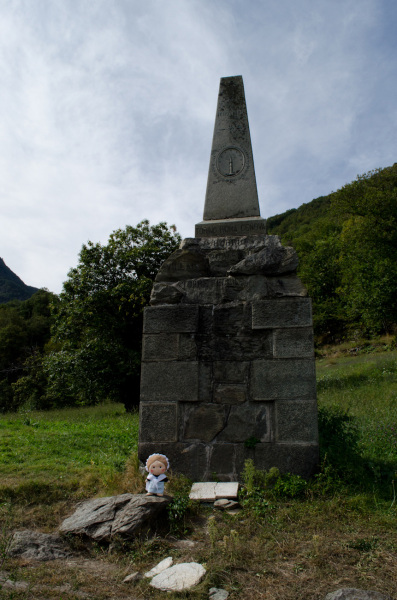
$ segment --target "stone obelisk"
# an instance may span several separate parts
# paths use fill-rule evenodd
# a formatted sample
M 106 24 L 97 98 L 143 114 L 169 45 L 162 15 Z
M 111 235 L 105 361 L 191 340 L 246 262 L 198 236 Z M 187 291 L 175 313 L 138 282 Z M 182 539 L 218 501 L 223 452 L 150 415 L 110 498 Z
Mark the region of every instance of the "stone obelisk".
M 265 221 L 260 216 L 251 144 L 242 77 L 221 78 L 211 155 L 203 221 L 196 225 L 195 237 L 183 240 L 181 247 L 164 262 L 156 278 L 149 307 L 145 308 L 141 381 L 139 456 L 143 462 L 152 453 L 165 453 L 170 460 L 172 469 L 198 482 L 215 477 L 220 481 L 239 479 L 246 459 L 253 459 L 257 468 L 268 469 L 272 467 L 306 476 L 314 471 L 318 462 L 317 412 L 311 303 L 306 290 L 296 274 L 298 259 L 292 248 L 282 246 L 278 236 L 265 235 Z
M 210 160 L 203 221 L 196 225 L 196 236 L 242 235 L 265 234 L 265 220 L 260 217 L 260 213 L 254 165 L 247 111 L 245 99 L 243 80 L 241 76 L 221 78 Z

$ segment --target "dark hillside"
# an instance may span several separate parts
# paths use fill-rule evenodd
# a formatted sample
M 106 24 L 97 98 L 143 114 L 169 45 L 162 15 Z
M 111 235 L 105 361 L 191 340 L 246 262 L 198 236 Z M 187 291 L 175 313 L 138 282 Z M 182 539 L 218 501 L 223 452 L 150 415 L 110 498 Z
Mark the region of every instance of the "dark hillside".
M 12 300 L 21 300 L 21 301 L 29 299 L 34 293 L 38 291 L 38 288 L 26 285 L 5 263 L 1 257 L 0 260 L 0 303 L 6 303 Z
M 329 211 L 331 204 L 331 196 L 323 196 L 302 205 L 297 209 L 291 209 L 281 214 L 273 216 L 267 219 L 267 233 L 273 235 L 279 235 L 285 244 L 291 244 L 294 239 L 303 235 L 312 230 L 316 222 L 328 216 Z
M 346 338 L 355 339 L 359 336 L 371 337 L 375 334 L 395 333 L 397 328 L 397 163 L 391 167 L 377 169 L 358 176 L 356 180 L 327 196 L 317 198 L 308 203 L 267 220 L 267 234 L 279 235 L 283 244 L 294 247 L 298 254 L 300 262 L 298 272 L 313 301 L 314 327 L 318 343 L 337 343 Z

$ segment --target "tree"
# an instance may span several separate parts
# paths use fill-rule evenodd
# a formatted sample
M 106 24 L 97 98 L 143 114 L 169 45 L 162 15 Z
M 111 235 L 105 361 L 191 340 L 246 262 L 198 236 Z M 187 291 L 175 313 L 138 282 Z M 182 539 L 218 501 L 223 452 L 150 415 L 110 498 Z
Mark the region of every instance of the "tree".
M 25 397 L 15 395 L 15 386 L 21 379 L 30 378 L 31 365 L 37 361 L 31 361 L 32 357 L 40 357 L 45 345 L 50 339 L 51 318 L 50 313 L 50 302 L 56 302 L 56 297 L 47 290 L 43 289 L 38 291 L 27 300 L 23 301 L 16 300 L 0 305 L 0 412 L 17 409 L 25 401 Z
M 378 333 L 390 330 L 397 320 L 397 163 L 392 167 L 375 170 L 360 176 L 353 182 L 345 186 L 332 196 L 332 211 L 342 224 L 339 261 L 342 275 L 339 293 L 344 304 L 347 318 L 351 323 L 366 333 Z
M 44 367 L 48 375 L 48 385 L 47 394 L 53 405 L 94 404 L 107 399 L 123 402 L 128 410 L 139 402 L 139 381 L 143 310 L 148 301 L 155 276 L 162 263 L 179 245 L 181 239 L 174 226 L 169 227 L 164 223 L 152 226 L 145 219 L 135 227 L 131 226 L 112 232 L 106 245 L 90 242 L 82 247 L 77 267 L 70 270 L 57 306 L 54 310 L 55 318 L 52 340 L 55 349 L 45 358 Z

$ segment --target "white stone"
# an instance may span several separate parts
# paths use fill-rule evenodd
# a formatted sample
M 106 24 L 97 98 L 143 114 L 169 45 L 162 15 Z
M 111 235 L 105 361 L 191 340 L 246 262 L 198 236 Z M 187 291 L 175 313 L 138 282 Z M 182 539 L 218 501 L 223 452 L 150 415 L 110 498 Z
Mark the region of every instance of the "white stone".
M 134 572 L 124 578 L 123 583 L 133 583 L 139 581 L 141 578 L 142 580 L 142 575 L 138 572 Z
M 221 499 L 225 498 L 230 499 L 234 499 L 238 497 L 238 493 L 239 483 L 237 482 L 222 482 L 216 484 L 215 493 L 215 499 Z
M 217 484 L 214 482 L 196 482 L 198 483 L 193 483 L 190 494 L 189 493 L 189 498 L 193 500 L 208 501 L 213 501 L 216 499 L 215 494 L 215 488 Z
M 238 482 L 222 482 L 218 483 L 212 482 L 195 482 L 192 486 L 189 496 L 191 500 L 199 500 L 205 502 L 213 502 L 218 499 L 236 499 L 238 496 L 238 489 L 239 485 Z
M 159 574 L 173 565 L 173 561 L 172 557 L 167 557 L 149 571 L 144 574 L 144 577 L 149 578 L 153 577 Z
M 219 588 L 210 588 L 209 593 L 209 599 L 212 600 L 225 600 L 228 598 L 229 594 L 226 590 Z
M 190 588 L 198 584 L 204 576 L 206 572 L 205 568 L 198 563 L 191 562 L 193 563 L 184 563 L 175 565 L 167 569 L 154 577 L 149 585 L 163 591 L 182 591 Z

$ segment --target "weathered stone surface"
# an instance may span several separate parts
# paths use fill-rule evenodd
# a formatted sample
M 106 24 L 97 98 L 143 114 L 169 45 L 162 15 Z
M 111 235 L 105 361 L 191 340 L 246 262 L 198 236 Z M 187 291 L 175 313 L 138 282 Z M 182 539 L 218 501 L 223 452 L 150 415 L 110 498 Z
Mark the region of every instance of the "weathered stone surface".
M 148 334 L 143 337 L 142 360 L 147 361 L 160 360 L 158 361 L 167 360 L 178 360 L 179 340 L 178 334 L 174 333 L 163 333 L 159 334 Z
M 177 429 L 177 412 L 178 408 L 176 403 L 147 403 L 142 401 L 140 404 L 140 434 L 142 438 L 149 442 L 175 442 L 178 440 Z M 152 418 L 155 412 L 156 417 Z
M 200 250 L 180 249 L 176 251 L 164 262 L 156 276 L 155 282 L 172 281 L 180 281 L 186 279 L 205 277 L 209 275 L 209 264 L 208 259 Z
M 195 235 L 199 238 L 207 237 L 226 236 L 230 237 L 235 236 L 263 236 L 266 232 L 266 221 L 260 217 L 247 217 L 247 218 L 211 220 L 199 222 L 195 227 Z
M 224 482 L 230 482 L 239 480 L 238 474 L 239 475 L 235 467 L 235 458 L 237 443 L 218 442 L 209 449 L 209 460 L 208 477 L 215 472 L 219 481 Z
M 226 415 L 224 407 L 219 405 L 201 403 L 197 408 L 195 407 L 190 410 L 186 416 L 186 421 L 184 438 L 185 440 L 194 439 L 201 440 L 205 442 L 211 442 L 223 428 L 225 424 L 225 419 Z
M 244 469 L 245 460 L 249 458 L 253 459 L 257 469 L 268 470 L 275 466 L 283 473 L 289 472 L 294 474 L 298 474 L 304 477 L 310 477 L 315 471 L 317 467 L 319 458 L 318 444 L 307 444 L 290 442 L 292 443 L 260 443 L 255 446 L 255 449 L 249 449 L 240 444 L 235 444 L 235 465 L 236 471 L 240 476 Z
M 308 359 L 297 359 L 293 360 L 283 359 L 277 360 L 261 360 L 253 361 L 252 366 L 251 387 L 252 399 L 257 400 L 294 399 L 306 397 L 314 398 L 316 393 L 315 380 L 315 369 L 314 360 Z
M 237 499 L 238 494 L 239 482 L 195 482 L 192 486 L 189 496 L 190 499 L 195 500 L 199 500 L 205 502 L 216 502 L 214 501 L 221 498 L 230 500 Z
M 142 360 L 147 361 L 192 360 L 196 360 L 197 350 L 195 340 L 193 334 L 185 333 L 163 333 L 161 334 L 146 334 L 143 339 Z
M 227 600 L 229 594 L 226 590 L 219 588 L 210 588 L 209 593 L 209 600 Z
M 257 252 L 247 256 L 241 261 L 230 268 L 227 274 L 234 275 L 251 275 L 261 273 L 266 275 L 273 274 L 283 274 L 295 272 L 298 266 L 298 258 L 294 248 L 282 246 L 278 236 L 267 236 L 265 240 L 265 247 Z
M 209 270 L 212 277 L 226 277 L 228 270 L 234 265 L 240 262 L 245 257 L 245 253 L 241 250 L 214 250 L 208 253 Z
M 312 325 L 311 302 L 309 298 L 281 298 L 277 300 L 264 300 L 261 302 L 253 303 L 252 308 L 252 325 L 253 329 L 301 327 L 309 327 Z
M 144 325 L 143 327 L 144 333 L 158 333 L 167 332 L 171 333 L 188 332 L 194 332 L 197 330 L 198 316 L 198 307 L 191 305 L 179 305 L 175 306 L 166 306 L 146 307 L 144 313 Z
M 243 81 L 241 76 L 221 78 L 220 83 L 209 170 L 204 212 L 204 221 L 222 219 L 229 219 L 260 216 L 259 205 L 256 183 Z M 230 233 L 220 233 L 220 235 L 230 235 Z
M 244 357 L 244 361 L 249 361 L 261 358 L 273 358 L 273 332 L 270 330 L 266 332 L 263 331 L 259 332 L 254 331 L 249 335 L 231 335 L 225 336 L 217 335 L 197 336 L 198 354 L 199 359 L 204 360 L 211 360 L 219 361 L 227 359 L 236 361 Z
M 193 563 L 183 563 L 175 565 L 163 571 L 152 579 L 150 584 L 151 586 L 164 591 L 183 591 L 195 586 L 202 580 L 206 572 L 205 568 L 198 563 L 191 562 Z
M 139 581 L 143 578 L 142 574 L 138 572 L 133 572 L 124 578 L 123 583 L 135 583 Z
M 263 442 L 267 442 L 271 440 L 271 430 L 269 413 L 270 409 L 268 404 L 264 405 L 252 405 L 247 403 L 239 406 L 232 406 L 227 421 L 226 425 L 218 437 L 219 441 L 238 442 L 245 442 L 249 437 L 254 437 Z
M 274 277 L 267 277 L 266 281 L 267 285 L 267 290 L 266 295 L 270 298 L 293 297 L 307 297 L 308 295 L 307 290 L 299 278 L 294 275 L 287 275 L 283 277 L 278 276 Z
M 172 557 L 167 557 L 150 570 L 144 574 L 144 577 L 149 578 L 153 577 L 158 574 L 172 566 L 173 562 L 173 561 Z
M 188 497 L 192 500 L 199 500 L 204 502 L 208 502 L 215 501 L 216 497 L 215 493 L 215 489 L 217 484 L 216 482 L 197 482 L 193 484 L 191 490 Z
M 183 291 L 180 290 L 178 284 L 166 283 L 154 283 L 153 287 L 151 292 L 150 303 L 153 306 L 160 304 L 178 304 L 183 297 Z
M 195 361 L 188 362 L 182 361 L 177 362 L 150 362 L 142 364 L 141 375 L 141 400 L 147 402 L 166 401 L 195 401 L 199 400 L 199 364 Z
M 149 496 L 138 494 L 124 494 L 116 496 L 94 499 L 79 504 L 74 514 L 64 520 L 60 528 L 61 534 L 83 535 L 97 541 L 109 541 L 115 536 L 120 536 L 126 538 L 134 537 L 141 529 L 148 525 L 153 518 L 168 505 L 171 499 L 166 496 Z
M 68 557 L 71 553 L 64 540 L 57 535 L 53 534 L 47 534 L 35 531 L 23 530 L 23 531 L 15 531 L 8 552 L 9 556 L 42 561 L 61 559 Z
M 231 500 L 224 498 L 215 501 L 213 507 L 219 510 L 221 510 L 234 509 L 238 507 L 239 507 L 239 503 L 237 501 Z
M 391 596 L 375 591 L 366 590 L 353 588 L 342 588 L 338 590 L 330 593 L 326 595 L 325 600 L 393 600 Z
M 310 358 L 314 357 L 314 348 L 313 331 L 311 327 L 304 328 L 278 329 L 274 330 L 273 339 L 273 352 L 275 358 Z
M 248 254 L 262 249 L 265 245 L 265 235 L 257 236 L 258 235 L 248 236 L 230 237 L 226 236 L 222 237 L 207 237 L 201 238 L 198 236 L 194 238 L 185 238 L 182 242 L 180 247 L 187 249 L 199 248 L 202 251 L 209 253 L 219 250 L 227 250 L 229 253 L 237 250 L 245 254 Z
M 179 302 L 186 304 L 196 304 L 218 305 L 237 301 L 244 302 L 258 302 L 267 297 L 271 298 L 292 297 L 307 297 L 307 291 L 297 276 L 274 277 L 252 275 L 243 277 L 211 277 L 181 281 L 176 283 L 168 283 L 154 284 L 151 297 L 151 305 L 156 306 L 160 304 L 175 304 Z
M 251 332 L 251 305 L 249 304 L 238 303 L 238 304 L 233 303 L 225 306 L 215 306 L 213 310 L 213 330 L 215 334 L 222 335 L 224 336 L 229 334 L 234 336 L 248 334 Z
M 214 396 L 214 402 L 222 404 L 226 404 L 231 405 L 240 404 L 245 402 L 247 393 L 246 386 L 242 385 L 232 384 L 220 384 L 215 387 Z
M 249 362 L 245 361 L 215 361 L 213 365 L 213 374 L 215 382 L 230 383 L 242 383 L 246 381 L 248 371 L 249 367 Z
M 310 401 L 280 401 L 276 403 L 277 442 L 307 442 L 316 443 L 318 436 L 317 413 L 317 403 L 315 399 Z
M 217 499 L 221 498 L 230 499 L 236 499 L 238 495 L 239 484 L 236 480 L 232 482 L 217 482 L 215 489 L 215 498 Z

